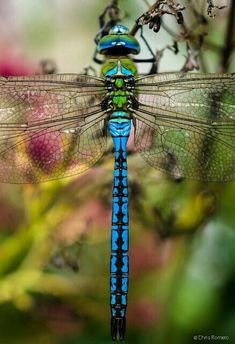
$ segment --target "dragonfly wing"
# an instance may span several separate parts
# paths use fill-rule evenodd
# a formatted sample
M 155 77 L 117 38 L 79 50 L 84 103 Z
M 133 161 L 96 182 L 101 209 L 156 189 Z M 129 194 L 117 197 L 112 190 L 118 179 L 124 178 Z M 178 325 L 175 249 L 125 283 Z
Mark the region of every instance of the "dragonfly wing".
M 139 108 L 134 112 L 135 124 L 135 143 L 139 152 L 149 164 L 166 172 L 176 177 L 183 177 L 208 181 L 229 181 L 235 179 L 235 76 L 231 75 L 199 74 L 178 74 L 171 73 L 156 75 L 138 79 L 136 83 L 139 104 Z
M 95 78 L 83 75 L 68 74 L 62 75 L 42 75 L 27 77 L 0 78 L 0 181 L 15 183 L 31 183 L 40 182 L 81 173 L 93 165 L 102 155 L 106 146 L 106 140 L 104 128 L 106 115 L 100 105 L 105 95 L 105 91 L 102 79 Z

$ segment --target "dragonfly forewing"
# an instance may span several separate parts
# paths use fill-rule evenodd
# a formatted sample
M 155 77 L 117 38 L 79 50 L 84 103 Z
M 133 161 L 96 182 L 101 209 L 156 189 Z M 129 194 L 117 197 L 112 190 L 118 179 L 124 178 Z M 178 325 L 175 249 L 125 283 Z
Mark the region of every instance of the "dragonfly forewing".
M 104 134 L 105 113 L 101 108 L 101 102 L 104 97 L 104 87 L 101 79 L 80 75 L 48 75 L 25 77 L 0 78 L 0 181 L 15 183 L 29 183 L 40 182 L 81 173 L 93 165 L 102 155 L 106 146 L 106 138 Z
M 183 177 L 208 181 L 229 181 L 235 179 L 235 76 L 231 75 L 197 74 L 182 74 L 166 73 L 147 77 L 137 80 L 136 85 L 138 93 L 139 108 L 135 112 L 136 123 L 135 138 L 135 143 L 142 156 L 149 164 L 166 172 L 176 177 Z

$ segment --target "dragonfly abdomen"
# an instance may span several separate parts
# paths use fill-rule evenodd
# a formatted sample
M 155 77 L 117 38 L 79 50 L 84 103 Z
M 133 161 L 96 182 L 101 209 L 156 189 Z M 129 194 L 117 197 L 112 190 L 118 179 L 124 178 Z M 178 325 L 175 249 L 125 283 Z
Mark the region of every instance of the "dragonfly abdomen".
M 127 303 L 128 281 L 129 264 L 128 251 L 129 213 L 128 215 L 128 189 L 127 172 L 126 145 L 130 134 L 131 126 L 131 120 L 124 118 L 124 122 L 120 122 L 115 119 L 109 121 L 109 130 L 113 140 L 115 148 L 114 180 L 112 206 L 112 225 L 111 248 L 110 271 L 110 289 L 111 321 L 111 327 L 112 337 L 115 341 L 118 338 L 122 340 L 124 339 L 125 329 L 125 318 Z

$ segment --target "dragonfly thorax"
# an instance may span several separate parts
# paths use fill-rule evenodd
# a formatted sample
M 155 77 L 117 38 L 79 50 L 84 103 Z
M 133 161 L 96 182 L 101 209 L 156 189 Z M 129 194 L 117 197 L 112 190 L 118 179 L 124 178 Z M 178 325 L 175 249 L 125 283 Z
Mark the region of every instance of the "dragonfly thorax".
M 136 108 L 137 101 L 135 95 L 136 94 L 135 89 L 135 81 L 134 76 L 129 68 L 128 73 L 125 73 L 126 67 L 124 70 L 120 60 L 118 60 L 113 68 L 109 70 L 106 74 L 105 79 L 105 84 L 107 92 L 107 96 L 103 104 L 103 109 L 109 112 L 111 117 L 115 116 L 122 117 L 130 118 L 134 108 Z

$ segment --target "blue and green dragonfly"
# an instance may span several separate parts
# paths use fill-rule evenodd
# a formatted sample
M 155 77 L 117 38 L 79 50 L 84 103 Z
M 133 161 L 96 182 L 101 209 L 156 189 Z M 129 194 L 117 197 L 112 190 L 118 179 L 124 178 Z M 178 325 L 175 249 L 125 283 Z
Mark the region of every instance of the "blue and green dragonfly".
M 148 164 L 175 177 L 196 179 L 206 181 L 230 181 L 235 179 L 235 76 L 227 74 L 202 74 L 168 73 L 138 77 L 136 67 L 129 55 L 139 53 L 140 45 L 124 25 L 115 25 L 108 35 L 101 38 L 96 50 L 105 56 L 100 78 L 85 75 L 67 74 L 0 78 L 0 181 L 11 183 L 37 183 L 82 173 L 96 163 L 102 156 L 105 150 L 108 134 L 112 137 L 115 150 L 114 179 L 112 205 L 110 284 L 111 332 L 113 340 L 123 340 L 125 335 L 125 322 L 127 303 L 129 262 L 128 261 L 128 192 L 126 146 L 132 127 L 134 131 L 134 140 L 136 148 Z

